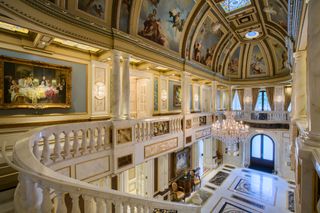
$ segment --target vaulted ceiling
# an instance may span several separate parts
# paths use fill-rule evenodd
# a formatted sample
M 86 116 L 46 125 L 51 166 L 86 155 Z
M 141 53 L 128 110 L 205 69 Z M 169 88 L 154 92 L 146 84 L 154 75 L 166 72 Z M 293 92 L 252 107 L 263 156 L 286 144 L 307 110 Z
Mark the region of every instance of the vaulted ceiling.
M 0 4 L 8 10 L 0 10 L 0 18 L 15 24 L 22 16 L 29 22 L 20 22 L 16 24 L 24 27 L 23 23 L 38 31 L 38 25 L 60 34 L 51 34 L 47 29 L 45 33 L 37 33 L 34 39 L 34 47 L 46 50 L 49 44 L 69 46 L 99 54 L 107 49 L 118 48 L 125 51 L 136 51 L 131 53 L 140 56 L 149 56 L 147 51 L 151 51 L 154 56 L 150 60 L 157 58 L 157 54 L 161 55 L 162 64 L 166 65 L 163 56 L 178 62 L 173 66 L 178 69 L 201 70 L 225 80 L 260 82 L 256 80 L 289 79 L 290 71 L 287 67 L 287 52 L 286 48 L 287 26 L 287 2 L 283 0 L 112 0 L 70 0 L 66 1 L 56 0 L 27 0 L 15 1 L 5 0 Z M 140 50 L 126 48 L 121 44 L 130 44 L 136 45 Z M 19 18 L 8 19 L 12 11 L 18 14 Z M 59 35 L 67 39 L 59 41 Z M 81 45 L 82 41 L 90 46 Z M 51 21 L 50 17 L 55 17 L 55 21 Z M 28 23 L 32 20 L 34 25 Z M 122 41 L 118 42 L 119 37 Z

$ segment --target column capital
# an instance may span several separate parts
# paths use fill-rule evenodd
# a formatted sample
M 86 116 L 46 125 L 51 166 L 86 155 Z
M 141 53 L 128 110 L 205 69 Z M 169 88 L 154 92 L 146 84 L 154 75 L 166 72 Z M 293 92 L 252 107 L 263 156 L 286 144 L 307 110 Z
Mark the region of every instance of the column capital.
M 130 61 L 131 57 L 131 54 L 122 54 L 123 60 L 126 61 Z

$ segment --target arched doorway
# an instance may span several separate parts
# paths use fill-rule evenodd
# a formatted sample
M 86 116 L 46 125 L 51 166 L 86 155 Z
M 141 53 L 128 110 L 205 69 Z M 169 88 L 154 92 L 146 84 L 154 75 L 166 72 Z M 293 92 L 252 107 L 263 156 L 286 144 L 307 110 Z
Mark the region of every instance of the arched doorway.
M 272 173 L 274 170 L 274 158 L 275 148 L 274 141 L 268 136 L 263 134 L 259 134 L 252 137 L 250 145 L 250 168 L 266 172 Z

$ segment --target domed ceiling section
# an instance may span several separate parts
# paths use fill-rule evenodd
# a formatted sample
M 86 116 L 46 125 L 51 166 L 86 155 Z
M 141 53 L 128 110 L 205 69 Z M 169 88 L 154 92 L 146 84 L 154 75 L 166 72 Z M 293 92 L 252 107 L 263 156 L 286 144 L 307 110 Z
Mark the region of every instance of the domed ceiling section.
M 287 51 L 285 45 L 285 38 L 287 34 L 287 2 L 283 0 L 209 0 L 205 1 L 183 0 L 122 0 L 120 4 L 118 28 L 123 31 L 137 36 L 146 42 L 175 53 L 186 59 L 187 63 L 204 69 L 211 70 L 222 78 L 238 80 L 243 79 L 260 79 L 288 76 L 290 70 L 286 67 L 287 61 Z

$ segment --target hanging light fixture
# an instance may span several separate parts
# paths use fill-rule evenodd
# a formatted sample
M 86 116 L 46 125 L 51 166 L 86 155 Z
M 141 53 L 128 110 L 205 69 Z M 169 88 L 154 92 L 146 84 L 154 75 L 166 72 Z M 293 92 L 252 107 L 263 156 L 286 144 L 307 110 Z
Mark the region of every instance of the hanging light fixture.
M 241 121 L 239 122 L 235 120 L 233 115 L 231 111 L 227 111 L 223 114 L 227 117 L 223 120 L 219 119 L 212 125 L 213 129 L 213 134 L 215 138 L 221 141 L 226 144 L 226 148 L 228 149 L 228 154 L 233 155 L 237 155 L 239 151 L 239 144 L 245 140 L 248 137 L 249 133 L 249 126 L 242 123 L 244 122 Z

